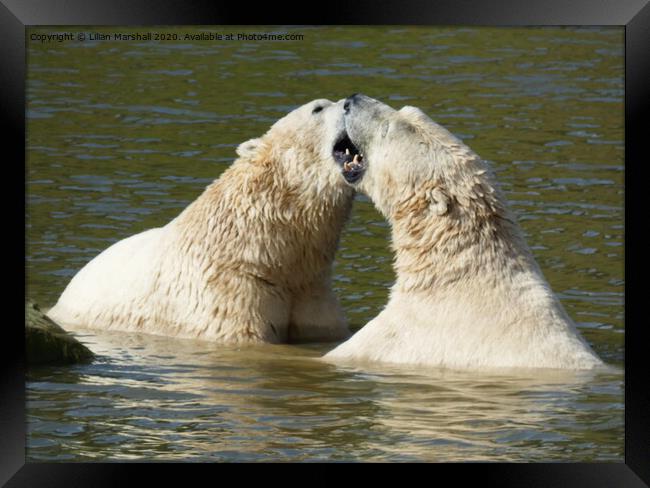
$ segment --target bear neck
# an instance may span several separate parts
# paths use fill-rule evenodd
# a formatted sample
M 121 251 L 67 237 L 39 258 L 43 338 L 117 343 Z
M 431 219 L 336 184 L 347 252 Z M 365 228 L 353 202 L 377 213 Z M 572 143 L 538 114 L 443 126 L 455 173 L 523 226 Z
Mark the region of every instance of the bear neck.
M 535 360 L 542 364 L 586 364 L 590 367 L 601 362 L 578 332 L 572 320 L 550 288 L 525 241 L 521 230 L 508 209 L 496 199 L 497 206 L 481 204 L 465 207 L 456 205 L 448 214 L 438 215 L 423 210 L 423 215 L 398 213 L 392 216 L 393 246 L 396 252 L 395 268 L 397 279 L 391 290 L 390 300 L 383 313 L 388 320 L 406 325 L 421 344 L 429 344 L 444 357 L 464 364 L 479 351 L 485 351 L 485 358 L 503 341 L 542 357 Z M 514 359 L 502 358 L 505 365 L 519 365 L 521 355 Z M 427 346 L 419 347 L 415 351 L 428 351 Z
M 520 273 L 532 274 L 542 282 L 541 273 L 523 237 L 522 232 L 513 215 L 504 202 L 499 190 L 495 189 L 470 199 L 450 198 L 448 211 L 440 215 L 435 202 L 428 201 L 425 197 L 413 199 L 395 207 L 389 216 L 392 226 L 392 246 L 396 254 L 395 267 L 397 279 L 394 290 L 406 292 L 429 291 L 433 289 L 438 293 L 443 290 L 458 287 L 465 289 L 471 284 L 478 287 L 493 286 L 495 282 L 508 281 L 508 277 Z
M 352 202 L 353 190 L 345 185 L 322 192 L 318 198 L 305 198 L 304 193 L 290 186 L 284 181 L 279 165 L 255 161 L 242 157 L 235 161 L 219 178 L 209 185 L 201 196 L 183 211 L 172 224 L 180 244 L 176 246 L 187 259 L 200 260 L 205 278 L 208 282 L 212 275 L 230 269 L 268 279 L 278 284 L 294 286 L 298 281 L 308 281 L 318 274 L 328 273 L 335 254 L 342 228 L 350 213 Z M 297 265 L 302 273 L 295 273 Z

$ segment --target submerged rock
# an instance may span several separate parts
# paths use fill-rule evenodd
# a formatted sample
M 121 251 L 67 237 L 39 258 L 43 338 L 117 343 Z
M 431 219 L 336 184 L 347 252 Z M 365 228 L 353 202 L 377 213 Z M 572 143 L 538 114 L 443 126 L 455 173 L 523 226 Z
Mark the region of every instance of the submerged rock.
M 35 303 L 27 300 L 26 305 L 25 318 L 26 352 L 27 363 L 31 365 L 38 364 L 68 364 L 88 362 L 94 358 L 94 354 L 90 350 L 43 313 Z

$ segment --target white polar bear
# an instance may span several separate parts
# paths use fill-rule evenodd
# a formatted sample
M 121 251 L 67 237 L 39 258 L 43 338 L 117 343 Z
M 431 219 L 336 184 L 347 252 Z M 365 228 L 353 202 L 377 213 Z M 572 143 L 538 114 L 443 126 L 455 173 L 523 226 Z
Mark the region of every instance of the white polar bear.
M 485 162 L 457 138 L 413 106 L 397 111 L 367 96 L 355 95 L 346 100 L 346 127 L 349 137 L 363 157 L 345 165 L 343 172 L 350 183 L 370 197 L 392 226 L 392 246 L 396 254 L 395 269 L 397 278 L 385 309 L 352 337 L 326 355 L 325 360 L 351 359 L 416 364 L 454 368 L 516 367 L 590 369 L 603 364 L 581 336 L 545 280 Z
M 130 331 L 189 338 L 198 338 L 224 343 L 322 341 L 340 340 L 349 336 L 347 324 L 331 287 L 331 269 L 341 230 L 350 212 L 354 192 L 341 175 L 339 166 L 348 160 L 343 117 L 343 100 L 337 103 L 322 99 L 310 102 L 277 121 L 262 138 L 247 141 L 237 148 L 238 159 L 177 217 L 162 228 L 151 229 L 118 242 L 97 256 L 75 275 L 48 316 L 68 328 L 93 328 Z

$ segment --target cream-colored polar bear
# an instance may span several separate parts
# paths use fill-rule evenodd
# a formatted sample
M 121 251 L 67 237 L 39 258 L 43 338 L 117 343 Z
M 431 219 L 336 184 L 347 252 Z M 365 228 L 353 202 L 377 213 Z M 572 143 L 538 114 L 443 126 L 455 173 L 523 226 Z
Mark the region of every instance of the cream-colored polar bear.
M 239 158 L 177 217 L 163 227 L 149 230 L 117 242 L 92 260 L 74 277 L 48 315 L 56 321 L 70 328 L 82 327 L 132 331 L 229 343 L 340 340 L 350 335 L 338 302 L 330 286 L 331 269 L 341 230 L 350 212 L 354 192 L 341 175 L 339 166 L 347 160 L 342 101 L 315 100 L 293 111 L 274 124 L 264 136 L 241 144 L 237 150 Z
M 372 360 L 456 368 L 512 367 L 593 368 L 603 364 L 580 335 L 543 276 L 522 236 L 522 232 L 499 190 L 486 163 L 457 138 L 414 107 L 405 107 L 398 111 L 368 97 L 356 95 L 346 100 L 346 126 L 349 137 L 363 157 L 345 165 L 344 174 L 355 187 L 368 195 L 392 226 L 392 245 L 396 254 L 395 269 L 397 278 L 385 309 L 351 338 L 326 355 L 326 359 Z

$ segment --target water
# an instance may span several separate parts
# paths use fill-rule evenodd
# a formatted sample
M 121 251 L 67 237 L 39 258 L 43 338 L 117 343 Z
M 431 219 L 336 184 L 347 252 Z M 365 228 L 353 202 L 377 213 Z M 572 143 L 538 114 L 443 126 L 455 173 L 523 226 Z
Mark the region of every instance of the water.
M 586 338 L 606 363 L 623 366 L 623 190 L 623 29 L 617 28 L 432 28 L 428 27 L 298 28 L 155 28 L 182 36 L 180 41 L 72 41 L 45 43 L 28 40 L 27 121 L 27 294 L 45 308 L 52 306 L 74 273 L 99 252 L 120 239 L 171 220 L 232 162 L 237 144 L 264 133 L 272 123 L 293 108 L 315 98 L 338 99 L 359 91 L 398 107 L 407 104 L 418 106 L 490 161 L 547 279 Z M 35 368 L 27 374 L 28 459 L 33 461 L 146 460 L 577 461 L 623 461 L 623 373 L 547 373 L 527 371 L 480 374 L 375 365 L 356 369 L 331 366 L 317 360 L 332 344 L 227 348 L 202 342 L 123 334 L 87 333 L 81 339 L 101 356 L 93 365 Z M 335 262 L 334 284 L 353 329 L 360 328 L 383 308 L 393 277 L 388 225 L 365 197 L 358 195 Z M 182 34 L 206 32 L 286 32 L 304 33 L 303 41 L 185 41 Z M 136 32 L 150 29 L 101 28 L 92 32 Z

